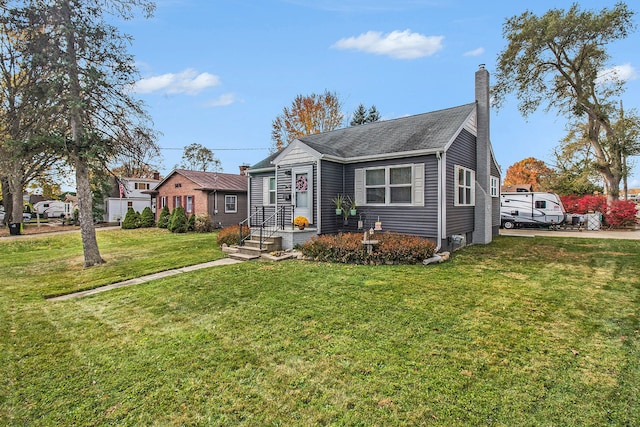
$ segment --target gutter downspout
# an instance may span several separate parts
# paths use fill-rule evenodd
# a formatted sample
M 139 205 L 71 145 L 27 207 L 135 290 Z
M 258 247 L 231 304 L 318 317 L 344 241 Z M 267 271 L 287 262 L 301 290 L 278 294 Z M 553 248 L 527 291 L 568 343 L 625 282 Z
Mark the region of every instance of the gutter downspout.
M 442 245 L 443 223 L 443 191 L 442 187 L 443 179 L 442 172 L 443 168 L 442 163 L 442 155 L 441 151 L 436 153 L 437 163 L 437 173 L 438 177 L 437 188 L 438 189 L 437 194 L 437 242 L 436 247 L 434 252 L 436 253 L 440 251 Z

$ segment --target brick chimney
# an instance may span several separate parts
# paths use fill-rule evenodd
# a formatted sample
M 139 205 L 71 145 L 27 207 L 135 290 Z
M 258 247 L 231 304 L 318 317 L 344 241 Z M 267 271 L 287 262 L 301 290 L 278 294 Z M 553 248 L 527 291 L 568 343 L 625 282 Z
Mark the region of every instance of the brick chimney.
M 476 163 L 475 204 L 475 225 L 472 239 L 475 244 L 489 244 L 492 239 L 492 199 L 490 191 L 491 154 L 490 143 L 490 103 L 489 74 L 482 63 L 475 75 L 475 90 L 477 118 Z
M 249 168 L 250 166 L 246 164 L 244 164 L 239 166 L 239 172 L 241 176 L 246 176 L 246 172 Z

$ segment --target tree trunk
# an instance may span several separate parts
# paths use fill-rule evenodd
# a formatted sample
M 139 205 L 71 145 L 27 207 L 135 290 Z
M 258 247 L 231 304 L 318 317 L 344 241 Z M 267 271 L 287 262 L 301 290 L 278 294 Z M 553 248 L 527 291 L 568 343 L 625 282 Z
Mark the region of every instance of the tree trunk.
M 87 267 L 98 265 L 105 262 L 101 257 L 97 242 L 95 227 L 93 221 L 91 188 L 90 183 L 89 168 L 86 162 L 78 158 L 74 161 L 76 172 L 76 182 L 78 201 L 78 205 L 80 228 L 83 244 L 84 262 L 84 266 Z
M 22 167 L 19 161 L 13 160 L 11 165 L 12 171 L 8 178 L 9 184 L 9 191 L 11 192 L 12 204 L 12 214 L 9 223 L 23 223 L 23 217 L 24 204 L 23 199 L 23 190 L 24 184 Z
M 13 211 L 12 206 L 13 208 L 13 202 L 11 193 L 9 187 L 9 181 L 8 177 L 2 177 L 0 180 L 2 187 L 2 196 L 3 204 L 5 215 L 3 222 L 3 226 L 9 224 L 11 216 Z

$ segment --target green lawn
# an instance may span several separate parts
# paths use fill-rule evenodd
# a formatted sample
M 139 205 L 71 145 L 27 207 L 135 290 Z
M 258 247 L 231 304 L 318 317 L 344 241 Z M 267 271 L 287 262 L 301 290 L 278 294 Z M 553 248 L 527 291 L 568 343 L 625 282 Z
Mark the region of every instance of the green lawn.
M 200 425 L 287 426 L 330 425 L 369 426 L 441 425 L 562 426 L 640 425 L 640 242 L 623 240 L 499 237 L 488 246 L 473 246 L 455 253 L 450 262 L 427 266 L 350 266 L 297 261 L 245 263 L 201 270 L 76 300 L 49 302 L 44 297 L 220 257 L 213 235 L 174 235 L 160 230 L 99 232 L 99 243 L 107 265 L 83 270 L 79 236 L 44 237 L 13 241 L 0 239 L 2 282 L 0 294 L 0 425 L 88 425 Z

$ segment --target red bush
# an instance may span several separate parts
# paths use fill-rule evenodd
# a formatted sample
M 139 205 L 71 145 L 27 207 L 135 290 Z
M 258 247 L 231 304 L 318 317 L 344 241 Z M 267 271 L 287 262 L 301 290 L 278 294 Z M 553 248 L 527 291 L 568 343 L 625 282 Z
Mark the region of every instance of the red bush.
M 417 264 L 432 256 L 435 250 L 435 244 L 430 240 L 418 237 L 393 233 L 382 233 L 374 235 L 373 240 L 378 240 L 378 244 L 373 246 L 373 251 L 369 254 L 363 240 L 363 234 L 357 233 L 341 233 L 334 235 L 322 235 L 314 237 L 299 248 L 303 255 L 319 261 L 360 264 Z
M 217 243 L 221 246 L 226 243 L 228 246 L 240 244 L 240 228 L 237 224 L 232 226 L 226 227 L 219 231 L 217 237 Z M 250 233 L 249 227 L 243 226 L 243 233 L 242 238 L 247 237 Z
M 606 224 L 612 227 L 625 227 L 633 225 L 637 222 L 637 216 L 636 203 L 628 200 L 614 200 L 605 214 L 604 217 Z

